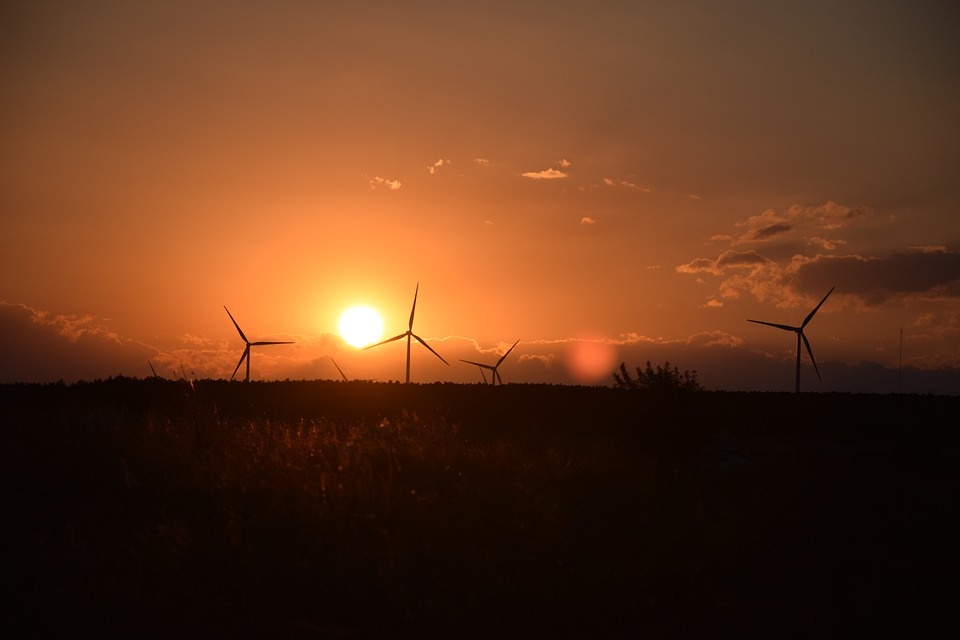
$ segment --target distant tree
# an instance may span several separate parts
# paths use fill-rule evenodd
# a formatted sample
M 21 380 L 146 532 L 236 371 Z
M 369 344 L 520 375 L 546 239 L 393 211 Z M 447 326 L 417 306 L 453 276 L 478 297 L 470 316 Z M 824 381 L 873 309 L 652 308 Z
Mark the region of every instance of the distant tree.
M 647 361 L 645 370 L 636 366 L 636 378 L 632 377 L 625 364 L 621 363 L 619 372 L 614 372 L 615 388 L 629 390 L 649 390 L 666 392 L 689 391 L 701 391 L 702 387 L 698 381 L 696 370 L 691 371 L 685 370 L 681 373 L 677 367 L 671 367 L 668 361 L 654 369 L 650 361 Z

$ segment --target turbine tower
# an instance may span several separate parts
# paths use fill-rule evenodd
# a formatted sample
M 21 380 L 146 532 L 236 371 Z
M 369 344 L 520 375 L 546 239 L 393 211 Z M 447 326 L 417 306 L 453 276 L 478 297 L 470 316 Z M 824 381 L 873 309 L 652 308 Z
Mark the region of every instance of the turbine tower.
M 801 351 L 801 339 L 805 346 L 819 379 L 822 380 L 808 340 L 803 331 L 805 327 L 823 304 L 836 287 L 832 287 L 820 302 L 805 318 L 800 326 L 793 326 L 756 320 L 747 320 L 750 322 L 761 324 L 789 331 L 794 331 L 797 335 L 796 378 L 796 383 L 795 392 L 800 393 Z
M 491 365 L 467 360 L 461 359 L 461 361 L 470 364 L 477 366 L 481 369 L 481 373 L 485 383 L 486 379 L 482 369 L 488 369 L 492 371 L 491 378 L 491 383 L 495 386 L 498 382 L 502 385 L 503 384 L 502 379 L 498 371 L 500 365 L 519 342 L 518 339 L 498 360 L 495 365 Z
M 249 341 L 225 305 L 224 307 L 242 339 L 246 345 L 241 357 L 230 379 L 232 381 L 244 360 L 246 360 L 246 372 L 245 381 L 249 383 L 250 371 L 250 357 L 251 347 L 258 346 L 284 344 L 293 344 L 293 342 L 287 341 L 263 341 L 251 342 Z
M 449 363 L 432 348 L 421 338 L 412 332 L 419 284 L 417 284 L 407 331 L 396 336 L 368 346 L 363 349 L 368 349 L 401 339 L 406 337 L 406 383 L 410 384 L 411 339 L 415 339 L 419 342 L 442 361 L 449 366 Z

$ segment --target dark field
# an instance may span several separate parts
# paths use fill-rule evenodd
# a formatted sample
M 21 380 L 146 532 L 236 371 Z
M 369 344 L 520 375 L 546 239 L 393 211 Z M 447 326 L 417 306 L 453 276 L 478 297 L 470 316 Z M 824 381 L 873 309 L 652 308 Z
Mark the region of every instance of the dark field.
M 960 397 L 698 392 L 666 396 L 610 389 L 532 385 L 409 385 L 353 382 L 195 383 L 120 378 L 79 385 L 1 385 L 3 636 L 8 638 L 77 636 L 147 638 L 357 638 L 916 637 L 935 627 L 955 628 L 960 442 L 956 426 Z

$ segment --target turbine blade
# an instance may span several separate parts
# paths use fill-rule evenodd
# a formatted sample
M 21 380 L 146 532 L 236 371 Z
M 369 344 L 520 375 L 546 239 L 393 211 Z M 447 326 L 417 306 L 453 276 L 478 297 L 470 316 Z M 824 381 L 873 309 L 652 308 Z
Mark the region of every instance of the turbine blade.
M 429 350 L 435 355 L 442 361 L 449 366 L 449 363 L 438 353 L 423 340 L 423 339 L 416 335 L 411 333 L 412 337 L 414 338 Z
M 240 367 L 243 363 L 245 359 L 249 357 L 250 346 L 248 345 L 243 352 L 232 375 L 230 379 L 232 381 Z
M 236 321 L 224 304 L 224 307 L 237 330 L 239 334 L 245 343 L 249 344 L 248 340 Z
M 295 344 L 291 341 L 259 341 L 257 342 L 249 343 L 253 346 L 273 345 L 284 344 Z
M 409 321 L 408 330 L 412 331 L 414 320 L 415 310 L 417 299 L 419 283 L 417 283 L 416 289 L 410 316 Z
M 338 371 L 341 375 L 344 381 L 348 381 L 348 379 L 342 370 L 332 357 L 331 356 L 331 360 Z
M 806 336 L 800 331 L 800 336 L 801 336 L 808 353 L 813 364 L 819 380 L 822 382 L 822 378 L 819 371 L 818 367 L 814 358 L 810 344 Z
M 836 287 L 832 287 L 831 289 L 815 308 L 808 314 L 801 325 L 801 328 L 805 327 L 807 323 L 811 320 L 814 315 L 824 303 L 829 296 Z
M 461 359 L 462 362 L 474 365 L 482 368 L 494 370 L 494 367 L 490 365 L 482 363 L 467 360 Z
M 407 336 L 407 332 L 393 337 L 374 344 L 363 347 L 364 350 L 372 348 L 384 344 L 404 338 Z
M 768 322 L 756 320 L 752 320 L 748 319 L 747 321 L 764 325 L 770 326 L 781 329 L 796 332 L 801 328 L 782 324 Z
M 507 351 L 507 352 L 503 354 L 500 358 L 497 363 L 497 366 L 499 366 L 519 342 L 519 340 L 517 340 Z
M 502 385 L 503 383 L 502 378 L 499 373 L 498 371 L 494 370 L 494 375 L 496 378 L 499 384 Z

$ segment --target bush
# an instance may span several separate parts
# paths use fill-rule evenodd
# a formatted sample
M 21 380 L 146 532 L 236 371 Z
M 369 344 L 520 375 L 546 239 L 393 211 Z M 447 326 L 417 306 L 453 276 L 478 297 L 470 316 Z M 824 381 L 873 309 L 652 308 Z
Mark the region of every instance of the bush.
M 645 369 L 636 366 L 637 377 L 633 379 L 627 369 L 625 363 L 621 363 L 619 373 L 614 371 L 615 388 L 630 390 L 651 390 L 665 392 L 692 391 L 700 391 L 702 387 L 698 381 L 696 369 L 692 371 L 685 370 L 681 373 L 677 367 L 671 367 L 668 361 L 654 368 L 648 360 Z

